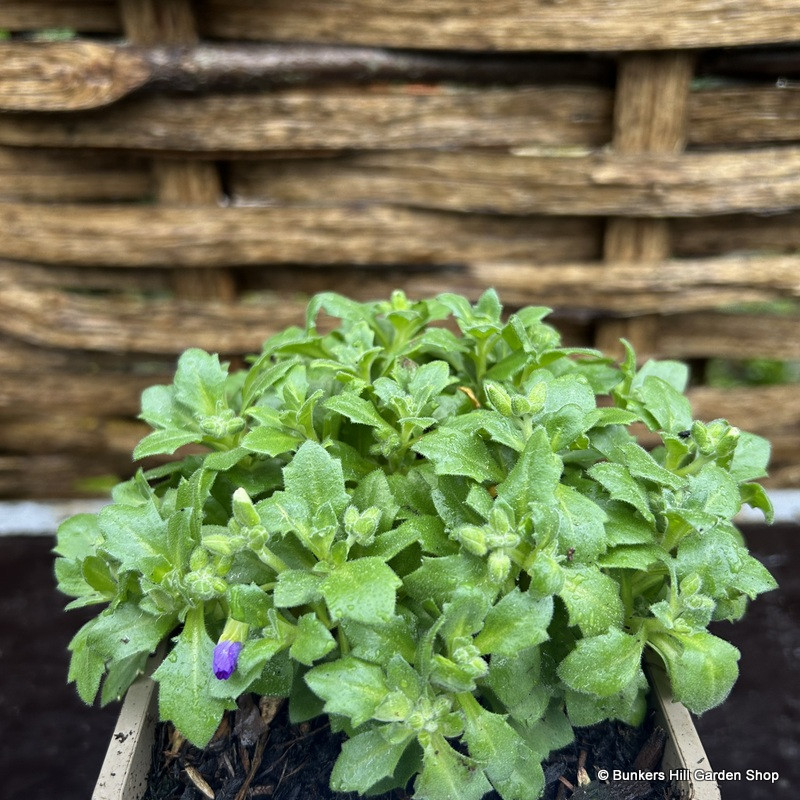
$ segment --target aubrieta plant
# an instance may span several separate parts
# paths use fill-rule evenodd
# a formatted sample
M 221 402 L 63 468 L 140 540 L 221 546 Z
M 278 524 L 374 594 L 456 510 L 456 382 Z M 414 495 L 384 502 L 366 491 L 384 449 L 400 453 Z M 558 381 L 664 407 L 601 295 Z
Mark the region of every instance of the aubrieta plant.
M 712 620 L 739 620 L 749 599 L 776 586 L 768 571 L 749 555 L 731 520 L 744 502 L 772 515 L 766 495 L 754 479 L 764 476 L 770 445 L 721 421 L 692 421 L 683 364 L 649 361 L 638 370 L 631 347 L 620 366 L 593 350 L 563 348 L 555 330 L 541 321 L 549 310 L 528 306 L 503 321 L 497 295 L 490 290 L 474 305 L 452 293 L 413 303 L 398 291 L 386 302 L 358 303 L 328 292 L 310 301 L 305 329 L 291 328 L 269 340 L 248 370 L 230 374 L 217 356 L 191 349 L 180 357 L 173 385 L 152 387 L 142 394 L 142 417 L 155 429 L 135 449 L 136 458 L 171 453 L 189 443 L 208 449 L 122 482 L 100 514 L 74 516 L 59 528 L 56 571 L 61 591 L 77 598 L 67 608 L 107 604 L 72 640 L 70 677 L 87 703 L 100 691 L 103 704 L 120 697 L 162 640 L 170 643 L 158 670 L 160 712 L 192 742 L 203 747 L 242 692 L 287 696 L 293 721 L 328 713 L 333 728 L 348 735 L 331 776 L 333 790 L 375 794 L 414 781 L 415 799 L 477 800 L 494 787 L 504 800 L 528 800 L 543 791 L 542 758 L 572 740 L 574 728 L 614 717 L 636 725 L 646 712 L 642 651 L 652 650 L 665 664 L 676 698 L 699 714 L 724 700 L 737 676 L 738 650 L 705 630 Z M 640 446 L 628 427 L 641 423 L 661 442 L 651 453 Z M 320 310 L 343 321 L 324 336 L 315 325 Z

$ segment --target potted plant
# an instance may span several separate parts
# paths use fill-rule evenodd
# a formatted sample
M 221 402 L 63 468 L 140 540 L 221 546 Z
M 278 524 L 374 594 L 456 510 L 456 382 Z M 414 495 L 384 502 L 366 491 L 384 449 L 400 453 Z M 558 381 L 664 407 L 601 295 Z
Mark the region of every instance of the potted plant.
M 59 528 L 57 576 L 73 607 L 96 603 L 108 606 L 73 637 L 70 676 L 84 700 L 120 698 L 162 641 L 168 652 L 155 671 L 159 713 L 198 747 L 211 740 L 223 714 L 244 693 L 287 696 L 294 720 L 325 713 L 346 738 L 330 779 L 333 790 L 372 793 L 413 782 L 415 798 L 478 800 L 493 788 L 506 800 L 536 797 L 543 787 L 542 758 L 571 739 L 573 729 L 611 717 L 637 724 L 646 712 L 643 653 L 652 652 L 668 675 L 675 698 L 698 714 L 724 701 L 737 676 L 738 650 L 705 630 L 711 619 L 739 619 L 749 599 L 776 586 L 768 571 L 748 554 L 731 520 L 744 502 L 771 514 L 763 488 L 751 480 L 765 475 L 769 444 L 722 421 L 694 422 L 684 392 L 687 368 L 674 362 L 649 362 L 638 369 L 631 346 L 620 366 L 593 350 L 562 347 L 542 308 L 524 308 L 503 321 L 497 295 L 490 290 L 474 305 L 454 294 L 413 302 L 397 291 L 387 302 L 358 303 L 328 292 L 311 299 L 305 329 L 291 328 L 268 340 L 248 370 L 230 373 L 217 356 L 191 349 L 180 358 L 173 385 L 152 387 L 142 394 L 142 416 L 155 430 L 136 447 L 135 457 L 172 454 L 183 445 L 203 445 L 204 451 L 139 474 L 113 491 L 113 503 L 96 515 L 74 516 Z M 648 453 L 628 428 L 640 425 L 659 435 L 661 444 Z M 321 310 L 343 322 L 326 335 L 316 329 Z

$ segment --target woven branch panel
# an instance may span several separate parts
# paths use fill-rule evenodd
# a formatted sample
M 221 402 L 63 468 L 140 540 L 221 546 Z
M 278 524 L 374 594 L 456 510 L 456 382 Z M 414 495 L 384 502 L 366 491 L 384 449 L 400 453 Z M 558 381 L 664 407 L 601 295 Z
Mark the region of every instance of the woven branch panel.
M 136 417 L 142 388 L 169 380 L 178 354 L 191 345 L 215 351 L 238 364 L 272 332 L 301 320 L 308 295 L 330 289 L 368 300 L 401 288 L 412 296 L 455 290 L 473 297 L 494 286 L 507 306 L 550 304 L 567 342 L 617 352 L 623 335 L 643 356 L 689 360 L 696 417 L 728 419 L 773 440 L 772 486 L 800 486 L 800 393 L 796 385 L 708 385 L 713 364 L 760 359 L 800 362 L 800 0 L 405 0 L 18 0 L 0 2 L 0 304 L 0 497 L 68 496 L 95 491 L 102 477 L 131 475 L 130 450 L 144 431 Z

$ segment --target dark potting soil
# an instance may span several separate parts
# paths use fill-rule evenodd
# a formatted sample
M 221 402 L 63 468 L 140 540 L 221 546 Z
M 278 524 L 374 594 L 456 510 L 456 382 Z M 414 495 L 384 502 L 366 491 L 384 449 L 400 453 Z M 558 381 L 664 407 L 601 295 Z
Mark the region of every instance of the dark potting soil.
M 276 711 L 267 697 L 258 703 L 256 697 L 244 696 L 236 712 L 229 712 L 211 743 L 203 750 L 193 747 L 179 737 L 170 723 L 159 723 L 156 730 L 149 784 L 144 800 L 202 800 L 213 795 L 216 800 L 245 800 L 249 798 L 268 798 L 272 800 L 356 800 L 356 793 L 334 793 L 327 785 L 345 735 L 332 733 L 325 717 L 296 725 L 290 724 L 284 703 Z M 657 770 L 664 747 L 664 733 L 650 720 L 640 729 L 617 722 L 606 722 L 587 728 L 577 729 L 574 743 L 553 753 L 545 764 L 546 789 L 543 800 L 678 800 L 666 783 L 657 781 L 652 783 L 628 781 L 608 784 L 595 782 L 583 787 L 579 786 L 578 771 L 582 765 L 590 777 L 599 769 Z M 379 796 L 374 800 L 409 800 L 412 791 L 396 790 Z M 497 793 L 491 793 L 485 800 L 499 800 Z

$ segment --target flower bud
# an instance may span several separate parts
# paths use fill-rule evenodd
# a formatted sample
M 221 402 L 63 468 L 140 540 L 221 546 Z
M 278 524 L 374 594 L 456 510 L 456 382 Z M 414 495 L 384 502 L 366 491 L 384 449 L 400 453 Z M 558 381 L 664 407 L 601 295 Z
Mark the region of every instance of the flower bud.
M 235 435 L 241 432 L 245 427 L 245 420 L 241 417 L 235 416 L 228 421 L 225 426 L 226 436 Z
M 489 555 L 488 563 L 490 579 L 495 583 L 502 583 L 508 577 L 511 567 L 511 559 L 504 551 L 496 550 Z
M 207 415 L 199 418 L 198 423 L 200 428 L 203 433 L 215 439 L 222 439 L 226 436 L 227 428 L 227 421 L 219 415 Z
M 194 571 L 200 570 L 208 564 L 209 558 L 209 552 L 202 546 L 194 549 L 190 557 L 190 569 Z
M 692 424 L 691 431 L 691 435 L 697 446 L 700 453 L 704 455 L 709 455 L 714 449 L 714 444 L 705 425 L 701 421 L 696 421 Z
M 529 392 L 527 396 L 527 399 L 530 406 L 530 413 L 537 414 L 544 408 L 546 400 L 547 390 L 547 383 L 541 382 L 534 385 Z
M 455 536 L 462 545 L 464 549 L 476 556 L 484 556 L 487 552 L 486 534 L 483 528 L 473 525 L 465 525 L 458 529 Z
M 216 646 L 214 650 L 213 661 L 213 670 L 215 677 L 219 680 L 228 680 L 236 669 L 240 653 L 243 648 L 243 643 L 236 641 L 221 641 Z
M 187 593 L 195 602 L 205 602 L 213 599 L 223 593 L 227 587 L 223 587 L 221 592 L 217 591 L 216 582 L 216 576 L 209 572 L 207 568 L 189 573 L 182 579 Z
M 518 415 L 523 415 L 531 413 L 532 409 L 532 406 L 529 400 L 525 397 L 518 395 L 511 398 L 511 405 L 513 414 Z
M 381 510 L 377 507 L 373 506 L 360 513 L 354 506 L 349 506 L 345 513 L 344 520 L 345 531 L 350 538 L 362 545 L 370 545 L 379 526 L 382 514 Z
M 208 535 L 203 538 L 202 542 L 204 547 L 213 554 L 223 556 L 229 556 L 233 553 L 229 537 L 222 535 Z
M 212 666 L 215 677 L 219 680 L 226 680 L 230 678 L 236 668 L 243 645 L 249 631 L 249 625 L 229 617 L 224 627 L 214 651 Z
M 504 416 L 512 416 L 512 401 L 508 392 L 500 385 L 496 383 L 488 381 L 484 383 L 484 391 L 489 402 L 495 410 Z
M 261 519 L 252 502 L 247 492 L 243 487 L 239 487 L 233 494 L 232 503 L 232 508 L 234 519 L 241 526 L 245 528 L 254 527 L 261 524 Z

